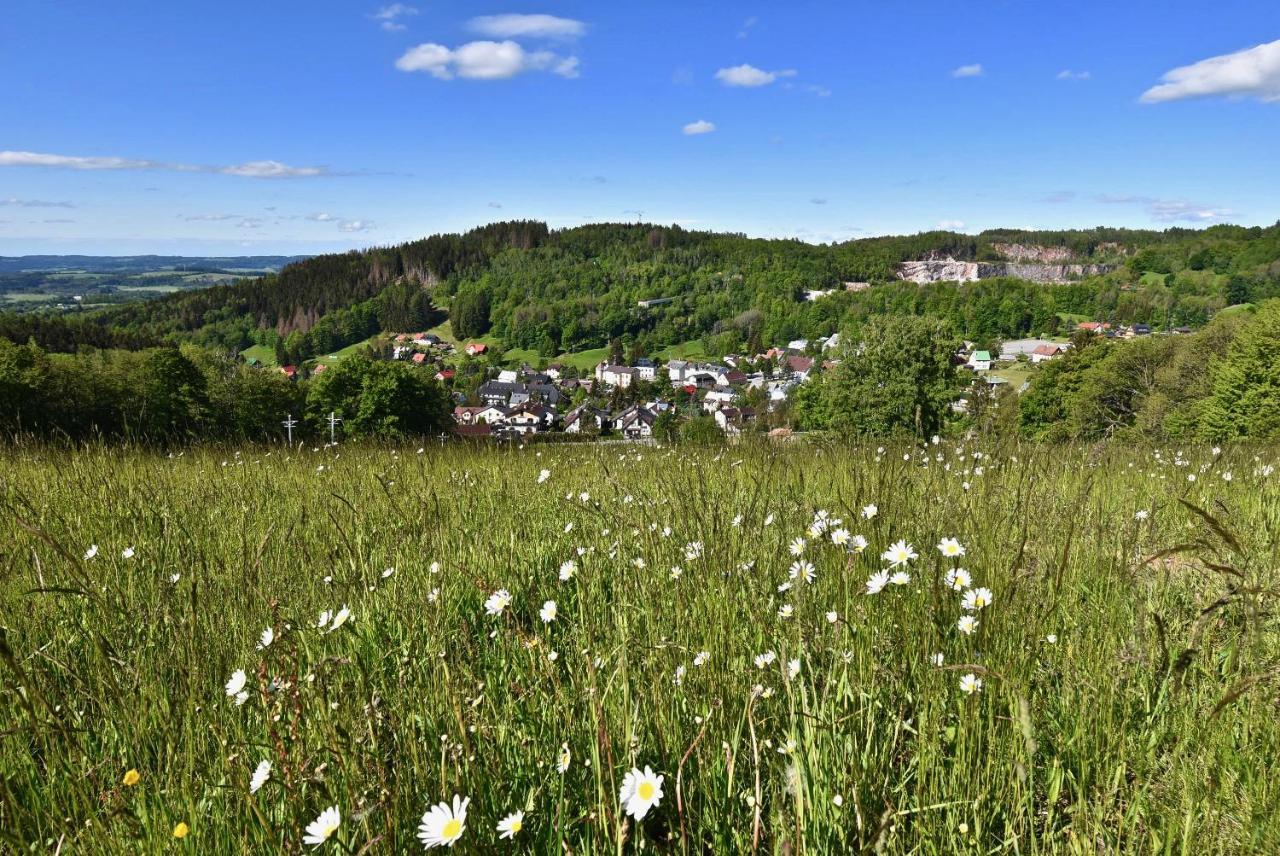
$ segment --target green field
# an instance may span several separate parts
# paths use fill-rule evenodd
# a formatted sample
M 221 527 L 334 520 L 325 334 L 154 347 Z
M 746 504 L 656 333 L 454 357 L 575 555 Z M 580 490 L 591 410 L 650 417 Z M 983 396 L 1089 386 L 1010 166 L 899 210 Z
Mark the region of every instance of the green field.
M 181 455 L 21 448 L 0 452 L 0 644 L 0 838 L 5 852 L 128 853 L 301 853 L 305 827 L 332 805 L 342 821 L 320 853 L 416 853 L 415 831 L 427 807 L 458 795 L 471 799 L 459 852 L 616 853 L 1275 853 L 1280 846 L 1275 599 L 1280 555 L 1280 478 L 1269 473 L 1276 449 L 1181 450 L 1185 460 L 1112 446 L 839 448 L 796 444 L 708 449 L 600 446 L 467 447 L 190 450 Z M 625 815 L 618 797 L 625 774 L 647 766 L 664 777 L 661 796 L 640 822 Z M 901 538 L 919 555 L 897 568 L 909 577 L 868 594 L 884 552 Z M 966 604 L 947 573 L 962 565 L 991 602 Z M 497 841 L 496 822 L 518 809 L 526 816 L 515 842 Z M 955 537 L 965 554 L 950 559 L 935 544 Z M 490 615 L 485 602 L 504 589 L 510 604 Z M 868 548 L 853 550 L 839 530 L 866 537 Z M 264 761 L 270 774 L 256 793 L 249 782 Z
M 265 366 L 269 367 L 273 367 L 277 366 L 275 351 L 273 348 L 263 345 L 254 345 L 241 351 L 240 354 L 245 360 L 256 359 Z
M 316 357 L 314 361 L 319 364 L 331 365 L 352 354 L 360 352 L 369 346 L 377 337 L 375 336 L 334 351 L 330 353 L 322 355 Z

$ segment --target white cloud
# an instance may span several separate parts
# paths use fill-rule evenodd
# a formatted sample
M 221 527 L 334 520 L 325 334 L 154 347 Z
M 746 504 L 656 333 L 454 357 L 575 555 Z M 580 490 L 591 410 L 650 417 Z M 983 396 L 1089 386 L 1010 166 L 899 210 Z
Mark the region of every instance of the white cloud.
M 0 206 L 11 206 L 29 208 L 76 208 L 74 204 L 64 201 L 52 201 L 21 199 L 11 197 L 6 199 L 0 199 Z
M 719 69 L 713 76 L 727 86 L 755 88 L 771 84 L 781 77 L 790 77 L 795 76 L 797 72 L 793 69 L 774 71 L 766 71 L 744 63 L 738 66 Z
M 1070 69 L 1065 69 L 1056 74 L 1056 79 L 1067 81 L 1081 81 L 1091 79 L 1091 72 L 1087 71 L 1074 71 Z
M 382 7 L 370 17 L 379 22 L 382 29 L 390 32 L 401 31 L 407 28 L 399 19 L 419 14 L 419 10 L 412 6 L 398 2 Z
M 338 227 L 340 232 L 349 233 L 353 233 L 367 231 L 374 227 L 373 222 L 365 220 L 347 220 L 339 223 Z
M 948 231 L 963 231 L 966 226 L 966 222 L 959 220 L 943 220 L 937 223 L 937 229 Z
M 684 125 L 682 131 L 684 135 L 693 136 L 708 134 L 714 132 L 716 128 L 715 124 L 709 121 L 701 119 Z
M 422 44 L 408 50 L 394 63 L 397 69 L 407 72 L 424 72 L 442 80 L 450 80 L 456 77 L 479 80 L 497 80 L 508 79 L 528 71 L 547 71 L 566 78 L 578 77 L 579 59 L 574 56 L 560 56 L 549 51 L 528 52 L 516 42 L 508 40 L 503 42 L 485 41 L 470 42 L 452 50 L 442 45 L 431 43 Z
M 222 166 L 198 165 L 134 159 L 110 156 L 72 156 L 20 151 L 0 151 L 0 166 L 60 168 L 78 170 L 154 170 L 201 173 L 211 173 L 252 178 L 291 178 L 324 176 L 333 174 L 325 167 L 294 167 L 277 161 L 267 160 Z
M 1160 83 L 1144 92 L 1140 99 L 1143 103 L 1158 103 L 1197 97 L 1220 96 L 1235 98 L 1254 97 L 1264 102 L 1280 102 L 1280 39 L 1233 53 L 1206 59 L 1193 64 L 1176 68 L 1164 74 Z
M 182 219 L 187 222 L 214 222 L 235 219 L 242 215 L 232 214 L 196 214 L 186 216 Z
M 338 219 L 334 215 L 324 212 L 317 212 L 306 216 L 306 219 L 316 222 L 331 222 Z
M 955 78 L 960 78 L 979 77 L 984 75 L 985 71 L 981 63 L 964 65 L 955 69 L 951 72 L 951 76 Z
M 472 31 L 493 38 L 502 39 L 521 38 L 572 39 L 585 35 L 586 25 L 581 21 L 544 14 L 502 14 L 474 17 L 468 23 L 468 28 Z
M 746 19 L 737 35 L 738 38 L 743 39 L 747 38 L 750 32 L 759 22 L 758 17 L 753 16 Z
M 1205 223 L 1221 221 L 1234 215 L 1232 210 L 1224 207 L 1194 202 L 1183 199 L 1162 199 L 1139 195 L 1101 194 L 1094 197 L 1095 201 L 1106 204 L 1130 204 L 1143 206 L 1154 221 L 1168 223 L 1178 222 Z

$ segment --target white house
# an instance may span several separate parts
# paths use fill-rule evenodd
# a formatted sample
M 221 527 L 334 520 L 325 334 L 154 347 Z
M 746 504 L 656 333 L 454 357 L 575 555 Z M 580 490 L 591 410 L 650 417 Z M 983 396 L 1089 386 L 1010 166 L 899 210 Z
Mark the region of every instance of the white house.
M 637 373 L 636 369 L 627 366 L 613 365 L 602 362 L 596 366 L 595 375 L 597 380 L 611 387 L 628 388 L 636 377 Z

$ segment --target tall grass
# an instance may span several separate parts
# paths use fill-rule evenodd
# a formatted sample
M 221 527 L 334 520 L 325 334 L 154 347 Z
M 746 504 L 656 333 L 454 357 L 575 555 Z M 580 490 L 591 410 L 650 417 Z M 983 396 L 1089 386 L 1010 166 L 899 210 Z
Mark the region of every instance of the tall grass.
M 1267 853 L 1280 851 L 1275 584 L 1280 558 L 1280 477 L 1268 473 L 1276 452 L 1060 447 L 983 448 L 946 443 L 926 448 L 738 447 L 720 450 L 608 447 L 202 450 L 171 457 L 137 451 L 13 449 L 0 456 L 0 851 L 80 853 L 300 853 L 304 828 L 328 805 L 339 806 L 343 823 L 322 849 L 355 853 L 413 853 L 423 811 L 456 793 L 471 798 L 461 852 L 684 853 Z M 638 822 L 622 813 L 617 792 L 627 770 L 648 765 L 665 776 L 663 801 Z M 994 594 L 972 636 L 960 633 L 961 594 L 945 586 L 946 571 L 960 564 Z M 883 550 L 900 538 L 915 546 L 909 583 L 865 593 Z M 870 542 L 861 554 L 805 532 L 820 510 Z M 523 808 L 526 825 L 513 841 L 497 841 L 496 821 Z M 788 579 L 797 536 L 817 578 Z M 318 615 L 349 605 L 352 619 L 330 633 L 316 627 Z M 499 588 L 513 597 L 503 614 L 487 616 L 483 602 Z M 235 669 L 247 672 L 243 705 L 223 690 Z M 270 780 L 252 795 L 249 780 L 260 761 L 271 761 Z M 954 536 L 967 554 L 948 560 L 934 545 Z M 538 618 L 545 600 L 558 603 L 553 623 Z M 959 688 L 970 673 L 984 682 L 974 695 Z M 276 639 L 261 652 L 254 645 L 269 626 Z M 563 745 L 572 759 L 563 775 L 555 768 Z M 561 582 L 558 569 L 572 559 L 578 573 Z

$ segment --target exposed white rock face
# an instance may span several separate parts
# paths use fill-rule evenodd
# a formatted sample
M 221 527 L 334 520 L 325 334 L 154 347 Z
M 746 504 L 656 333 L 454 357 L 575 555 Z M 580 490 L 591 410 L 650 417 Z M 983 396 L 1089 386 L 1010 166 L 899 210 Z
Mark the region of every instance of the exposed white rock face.
M 960 261 L 948 258 L 941 260 L 908 261 L 901 264 L 898 272 L 899 278 L 920 284 L 949 281 L 970 282 L 979 280 L 978 263 Z
M 1072 255 L 1070 249 L 1063 247 L 1055 247 L 1014 243 L 993 243 L 991 247 L 1005 259 L 1014 262 L 1033 262 L 1049 264 L 1059 264 L 1071 261 Z
M 1090 264 L 1038 264 L 1003 262 L 966 262 L 948 258 L 941 260 L 904 261 L 899 267 L 898 275 L 901 279 L 921 284 L 937 282 L 969 282 L 999 277 L 1012 277 L 1040 283 L 1065 283 L 1089 276 L 1104 274 L 1114 269 L 1114 265 Z

